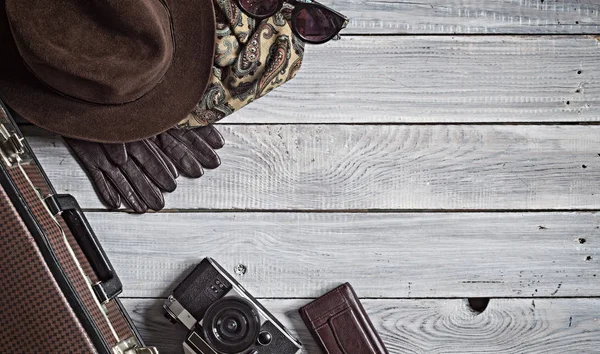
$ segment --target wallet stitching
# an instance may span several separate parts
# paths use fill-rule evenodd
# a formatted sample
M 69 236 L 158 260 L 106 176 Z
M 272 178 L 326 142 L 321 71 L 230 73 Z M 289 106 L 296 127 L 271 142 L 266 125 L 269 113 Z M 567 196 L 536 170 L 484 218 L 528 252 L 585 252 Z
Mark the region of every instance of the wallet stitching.
M 311 303 L 308 304 L 304 307 L 307 308 L 307 309 L 312 307 L 321 302 L 325 299 L 332 296 L 333 295 L 338 293 L 341 291 L 337 288 L 324 295 L 319 298 Z
M 330 352 L 329 348 L 327 348 L 327 345 L 326 345 L 324 340 L 320 333 L 315 328 L 314 332 L 318 338 L 320 343 L 321 343 L 322 348 L 329 354 Z M 334 335 L 335 337 L 335 334 Z M 336 340 L 337 342 L 337 339 Z
M 319 298 L 309 304 L 305 305 L 302 309 L 303 317 L 309 320 L 312 328 L 312 332 L 319 340 L 326 352 L 331 353 L 324 345 L 323 338 L 317 330 L 325 326 L 332 328 L 332 333 L 338 346 L 342 352 L 346 353 L 338 336 L 329 322 L 331 318 L 339 315 L 341 311 L 330 316 L 328 314 L 343 306 L 348 308 L 354 315 L 356 319 L 360 322 L 360 319 L 356 318 L 357 314 L 356 313 L 350 304 L 346 296 L 342 291 L 345 285 L 342 285 Z M 340 294 L 344 303 L 327 310 L 327 314 L 320 315 L 313 319 L 310 318 L 313 317 L 309 314 L 308 310 L 320 304 L 324 300 L 334 295 L 335 294 Z M 376 331 L 372 327 L 367 317 L 367 322 L 364 324 L 367 328 L 360 325 L 367 340 L 368 345 L 375 351 L 383 350 L 384 353 L 387 353 Z M 316 327 L 315 328 L 314 323 L 326 316 L 330 319 L 320 326 Z M 359 313 L 362 308 L 360 302 L 358 302 L 358 307 Z M 350 287 L 353 298 L 357 297 Z M 361 318 L 365 315 L 361 312 Z
M 322 318 L 327 316 L 331 317 L 328 313 L 336 310 L 341 307 L 349 307 L 348 301 L 346 299 L 342 294 L 343 303 L 336 306 L 327 311 L 327 313 L 320 315 L 314 318 L 308 312 L 309 309 L 319 304 L 328 298 L 332 296 L 340 293 L 340 289 L 336 288 L 327 294 L 318 299 L 304 307 L 304 310 L 312 325 L 318 320 L 322 319 Z
M 330 309 L 325 313 L 318 316 L 313 319 L 310 320 L 311 324 L 313 324 L 313 328 L 314 327 L 314 323 L 326 317 L 330 318 L 336 315 L 342 311 L 339 311 L 351 308 L 345 303 L 336 306 Z M 334 312 L 334 315 L 329 313 Z
M 361 331 L 361 333 L 367 344 L 370 350 L 375 350 L 372 341 L 371 343 L 372 338 L 370 338 L 370 334 L 369 332 L 360 321 L 356 313 L 352 308 L 348 308 L 348 310 L 351 314 L 354 319 L 354 323 Z M 334 336 L 339 347 L 343 353 L 348 354 L 344 347 L 340 338 L 337 333 L 336 328 L 333 324 L 333 319 L 341 316 L 344 313 L 342 312 L 331 317 L 328 321 L 330 327 Z
M 329 324 L 333 335 L 340 351 L 344 353 L 344 354 L 348 354 L 344 346 L 343 346 L 339 336 L 338 335 L 336 330 L 332 323 Z M 352 311 L 351 308 L 350 311 Z M 329 320 L 328 322 L 330 322 Z

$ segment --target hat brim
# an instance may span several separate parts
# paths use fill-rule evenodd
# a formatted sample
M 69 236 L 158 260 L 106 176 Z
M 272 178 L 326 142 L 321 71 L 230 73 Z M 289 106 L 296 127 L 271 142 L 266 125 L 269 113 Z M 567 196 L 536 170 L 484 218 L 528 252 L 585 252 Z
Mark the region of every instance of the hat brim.
M 201 99 L 209 81 L 213 64 L 215 44 L 215 15 L 212 0 L 163 0 L 167 5 L 171 13 L 175 46 L 174 56 L 170 67 L 159 84 L 145 95 L 133 102 L 117 105 L 103 105 L 81 101 L 61 95 L 41 82 L 27 69 L 20 56 L 12 37 L 5 9 L 4 0 L 0 0 L 0 97 L 12 109 L 28 121 L 48 130 L 68 137 L 98 142 L 113 143 L 135 141 L 154 136 L 171 128 L 184 119 Z

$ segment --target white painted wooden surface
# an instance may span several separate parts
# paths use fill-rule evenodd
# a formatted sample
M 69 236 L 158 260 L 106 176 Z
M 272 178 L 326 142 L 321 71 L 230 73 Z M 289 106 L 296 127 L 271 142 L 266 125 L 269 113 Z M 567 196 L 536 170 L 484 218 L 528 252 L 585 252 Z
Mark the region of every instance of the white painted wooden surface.
M 437 210 L 530 209 L 597 209 L 600 202 L 600 126 L 590 126 L 414 125 L 403 126 L 359 125 L 235 125 L 220 127 L 228 143 L 221 153 L 223 164 L 216 171 L 210 171 L 200 180 L 181 179 L 177 191 L 167 197 L 167 207 L 176 209 L 327 210 L 376 210 L 433 209 Z M 40 160 L 59 191 L 73 193 L 84 208 L 102 208 L 86 176 L 71 156 L 61 140 L 52 135 L 34 135 L 36 131 L 27 130 L 32 145 L 39 154 Z
M 456 353 L 465 354 L 488 353 L 516 354 L 527 353 L 552 354 L 577 353 L 599 353 L 598 338 L 600 334 L 600 301 L 596 299 L 492 299 L 484 312 L 479 314 L 472 311 L 464 299 L 449 300 L 445 299 L 429 300 L 363 300 L 364 305 L 390 353 Z M 182 353 L 181 344 L 185 333 L 165 319 L 161 313 L 162 300 L 125 299 L 124 304 L 148 342 L 158 346 L 162 353 Z M 263 300 L 264 305 L 276 314 L 305 344 L 305 353 L 314 354 L 321 353 L 306 330 L 295 309 L 305 304 L 309 300 Z
M 220 127 L 228 142 L 220 154 L 224 165 L 199 180 L 180 180 L 178 190 L 167 198 L 166 212 L 137 216 L 121 212 L 106 212 L 93 193 L 89 182 L 58 137 L 25 126 L 26 134 L 59 192 L 74 193 L 84 208 L 125 284 L 124 302 L 149 343 L 160 346 L 162 354 L 180 353 L 184 329 L 170 324 L 160 315 L 160 306 L 170 290 L 202 256 L 215 256 L 229 271 L 238 264 L 247 265 L 248 273 L 237 277 L 304 341 L 308 353 L 319 353 L 297 316 L 297 308 L 344 281 L 353 283 L 391 353 L 600 353 L 600 266 L 600 220 L 600 41 L 600 3 L 596 0 L 448 0 L 398 1 L 322 0 L 353 18 L 342 41 L 307 48 L 305 63 L 297 78 L 227 119 Z M 464 305 L 470 297 L 491 297 L 489 307 L 478 315 Z
M 223 124 L 252 123 L 437 123 L 595 122 L 600 116 L 600 84 L 595 78 L 600 77 L 600 43 L 592 36 L 376 36 L 363 37 L 350 36 L 322 45 L 307 46 L 303 67 L 293 80 L 222 121 Z
M 600 116 L 600 84 L 596 78 L 600 77 L 600 44 L 593 36 L 408 36 L 363 37 L 349 36 L 322 46 L 307 46 L 303 67 L 296 78 L 223 121 L 223 123 L 381 123 L 572 122 L 597 121 Z
M 203 257 L 212 256 L 232 274 L 239 264 L 244 265 L 248 272 L 235 276 L 253 294 L 260 297 L 314 297 L 342 282 L 350 282 L 361 296 L 372 298 L 503 297 L 532 297 L 595 296 L 600 290 L 600 215 L 593 213 L 283 213 L 165 213 L 134 216 L 123 213 L 89 213 L 89 219 L 127 287 L 123 296 L 132 297 L 166 297 L 172 289 Z
M 514 33 L 525 34 L 568 33 L 600 33 L 600 3 L 594 0 L 442 0 L 403 1 L 399 0 L 380 1 L 376 0 L 322 0 L 321 2 L 332 6 L 349 17 L 351 21 L 348 29 L 343 33 L 414 34 L 469 34 L 473 33 L 482 34 Z

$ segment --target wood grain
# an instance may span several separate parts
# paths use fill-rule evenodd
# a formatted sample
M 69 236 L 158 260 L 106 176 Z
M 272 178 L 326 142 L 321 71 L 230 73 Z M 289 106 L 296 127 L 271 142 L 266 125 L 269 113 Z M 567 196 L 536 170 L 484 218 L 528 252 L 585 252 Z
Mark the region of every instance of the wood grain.
M 169 213 L 134 216 L 121 213 L 89 213 L 88 217 L 124 284 L 126 297 L 166 297 L 174 286 L 205 256 L 215 257 L 232 275 L 237 265 L 243 264 L 248 271 L 236 276 L 254 295 L 262 297 L 316 297 L 326 288 L 331 288 L 345 281 L 351 282 L 362 296 L 396 298 L 465 297 L 474 296 L 503 297 L 598 296 L 600 289 L 600 216 L 596 213 L 403 213 L 399 214 L 327 213 Z
M 222 121 L 227 124 L 246 123 L 463 123 L 568 122 L 600 122 L 600 69 L 600 48 L 598 40 L 590 36 L 424 36 L 388 37 L 371 36 L 367 37 L 347 37 L 342 40 L 307 48 L 303 66 L 296 78 Z
M 199 180 L 180 179 L 178 189 L 167 197 L 167 208 L 178 209 L 324 210 L 485 209 L 582 209 L 598 210 L 600 206 L 600 184 L 598 180 L 600 169 L 600 126 L 471 126 L 465 125 L 399 126 L 347 125 L 278 125 L 240 126 L 234 125 L 220 127 L 228 143 L 220 152 L 223 163 L 217 170 L 209 171 Z M 86 176 L 69 153 L 61 139 L 34 129 L 26 129 L 29 141 L 58 191 L 73 193 L 84 208 L 102 208 Z
M 590 36 L 542 36 L 526 37 L 490 36 L 370 37 L 347 37 L 340 41 L 307 48 L 303 66 L 296 78 L 222 121 L 227 124 L 244 123 L 409 123 L 504 122 L 598 122 L 600 115 L 600 66 L 600 48 L 597 40 Z
M 363 305 L 391 354 L 424 353 L 541 353 L 598 353 L 600 330 L 600 301 L 596 299 L 492 299 L 484 313 L 474 313 L 465 300 L 437 300 L 363 300 Z M 147 343 L 158 346 L 161 354 L 182 353 L 181 347 L 186 331 L 182 325 L 173 325 L 162 316 L 161 308 L 163 299 L 125 299 L 124 303 Z M 304 353 L 317 354 L 321 352 L 307 331 L 296 310 L 310 300 L 262 300 L 263 304 L 287 327 L 300 338 L 305 347 Z
M 271 298 L 261 301 L 306 344 L 306 353 L 320 353 L 295 310 L 344 280 L 353 283 L 390 353 L 600 353 L 600 274 L 600 215 L 596 212 L 526 212 L 533 210 L 600 210 L 600 126 L 554 125 L 500 125 L 516 123 L 600 123 L 600 42 L 594 34 L 600 33 L 600 3 L 596 0 L 450 0 L 402 1 L 322 0 L 352 18 L 342 40 L 307 48 L 304 65 L 297 78 L 221 123 L 228 145 L 220 152 L 224 165 L 198 181 L 180 179 L 178 190 L 166 198 L 170 212 L 140 216 L 104 212 L 87 178 L 58 137 L 27 127 L 31 144 L 59 192 L 73 193 L 84 207 L 95 211 L 87 215 L 125 284 L 124 303 L 149 344 L 158 345 L 162 354 L 180 353 L 185 329 L 167 322 L 161 315 L 162 299 L 203 256 L 213 255 L 230 271 L 242 263 L 248 271 L 235 275 L 254 295 Z M 493 297 L 485 312 L 473 312 L 464 297 Z M 455 213 L 450 210 L 484 210 L 497 212 Z M 493 36 L 471 36 L 467 34 L 497 34 Z
M 486 34 L 494 33 L 513 34 L 578 33 L 600 33 L 600 4 L 594 0 L 484 0 L 468 0 L 454 1 L 442 0 L 408 1 L 390 0 L 386 1 L 374 0 L 323 0 L 322 3 L 329 5 L 351 18 L 349 26 L 343 33 L 388 34 L 469 34 L 473 33 Z

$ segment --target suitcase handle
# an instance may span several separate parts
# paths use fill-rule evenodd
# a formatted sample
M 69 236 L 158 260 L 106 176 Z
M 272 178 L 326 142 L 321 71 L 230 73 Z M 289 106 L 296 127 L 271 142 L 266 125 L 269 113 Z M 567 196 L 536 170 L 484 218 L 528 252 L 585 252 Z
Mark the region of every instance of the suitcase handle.
M 61 215 L 93 269 L 99 280 L 93 287 L 101 303 L 105 303 L 122 292 L 122 284 L 106 255 L 82 210 L 73 196 L 67 194 L 51 195 L 46 198 L 46 202 L 54 215 Z

